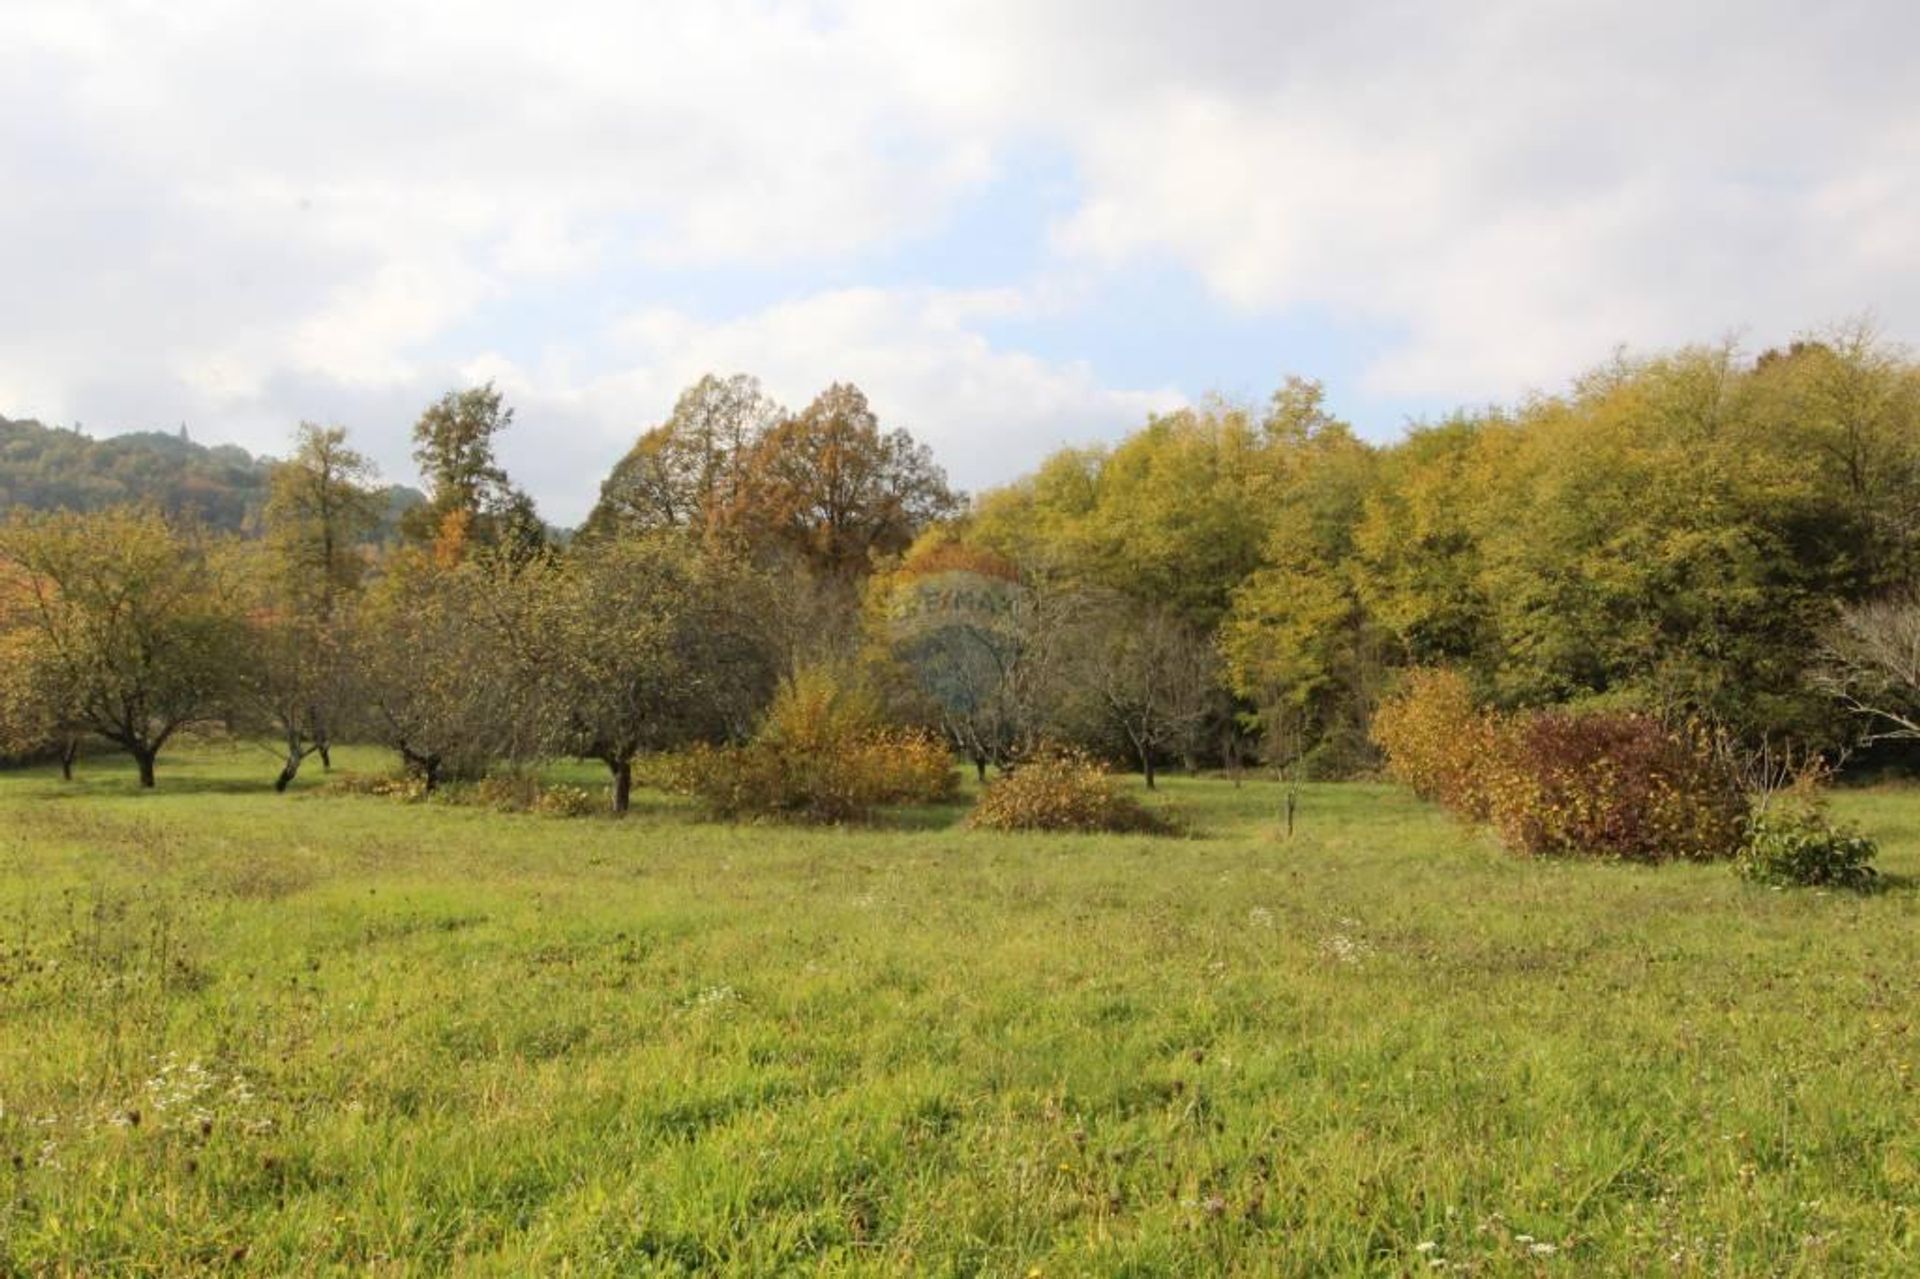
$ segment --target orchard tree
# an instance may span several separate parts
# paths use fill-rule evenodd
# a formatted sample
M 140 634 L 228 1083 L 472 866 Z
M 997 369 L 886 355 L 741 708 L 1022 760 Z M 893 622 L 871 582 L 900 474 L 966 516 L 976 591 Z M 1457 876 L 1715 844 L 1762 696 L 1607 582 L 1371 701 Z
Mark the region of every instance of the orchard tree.
M 777 677 L 776 659 L 765 631 L 763 586 L 738 563 L 680 538 L 660 535 L 586 542 L 563 560 L 532 568 L 518 579 L 529 627 L 511 627 L 529 639 L 521 651 L 523 678 L 532 684 L 542 708 L 535 717 L 549 729 L 546 744 L 551 752 L 604 762 L 613 778 L 613 810 L 623 814 L 629 809 L 635 759 L 642 753 L 745 734 L 769 699 Z
M 23 760 L 53 755 L 61 765 L 63 779 L 72 781 L 74 765 L 87 730 L 77 717 L 74 699 L 62 679 L 61 669 L 38 631 L 24 628 L 0 631 L 0 755 Z
M 244 627 L 244 646 L 232 681 L 230 723 L 272 739 L 282 764 L 275 780 L 275 791 L 286 792 L 308 758 L 318 753 L 327 764 L 332 744 L 341 738 L 354 712 L 358 686 L 351 647 L 352 629 L 358 610 L 358 595 L 333 596 L 320 612 L 319 597 L 305 594 L 284 576 L 286 565 L 269 542 L 230 546 L 223 558 L 223 575 Z
M 938 528 L 923 536 L 898 568 L 871 582 L 868 627 L 883 653 L 914 691 L 920 710 L 984 780 L 990 765 L 1006 771 L 1028 755 L 1050 726 L 1062 696 L 1064 654 L 1080 601 L 1077 593 L 1052 589 L 1045 581 L 1025 582 L 1009 560 L 966 543 L 948 529 Z
M 182 728 L 216 719 L 228 703 L 234 674 L 242 658 L 242 625 L 215 572 L 206 546 L 150 510 L 120 508 L 97 514 L 19 515 L 0 532 L 0 559 L 11 565 L 20 582 L 15 625 L 28 631 L 37 657 L 0 678 L 41 680 L 60 706 L 59 719 L 113 742 L 136 760 L 141 788 L 153 788 L 157 756 Z
M 345 429 L 299 425 L 293 457 L 273 468 L 262 543 L 234 553 L 235 575 L 249 630 L 248 659 L 237 674 L 240 719 L 267 730 L 284 750 L 276 790 L 287 790 L 307 757 L 316 754 L 330 767 L 330 749 L 351 709 L 350 630 L 368 565 L 367 542 L 378 525 L 383 502 L 373 465 L 347 444 Z
M 1072 681 L 1088 709 L 1126 742 L 1141 765 L 1147 788 L 1156 789 L 1157 760 L 1170 753 L 1190 754 L 1215 705 L 1221 674 L 1212 636 L 1189 623 L 1167 606 L 1108 596 L 1089 603 L 1075 623 L 1071 652 Z
M 496 761 L 520 762 L 537 756 L 545 731 L 533 690 L 524 676 L 530 622 L 517 586 L 517 568 L 500 556 L 482 556 L 449 565 L 417 551 L 403 552 L 367 594 L 364 612 L 352 635 L 353 668 L 372 736 L 392 747 L 429 792 L 445 781 L 478 778 Z

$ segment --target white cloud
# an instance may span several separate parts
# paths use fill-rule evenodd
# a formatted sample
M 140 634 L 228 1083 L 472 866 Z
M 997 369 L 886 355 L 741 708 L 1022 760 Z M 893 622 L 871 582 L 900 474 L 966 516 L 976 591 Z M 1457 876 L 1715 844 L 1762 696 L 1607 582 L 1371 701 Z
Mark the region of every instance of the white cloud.
M 578 499 L 563 514 L 577 519 L 593 495 L 579 480 L 581 471 L 598 478 L 642 430 L 664 418 L 680 390 L 707 371 L 752 371 L 775 398 L 797 410 L 833 380 L 859 384 L 887 428 L 904 427 L 932 448 L 956 484 L 973 489 L 1004 481 L 1062 445 L 1092 441 L 1184 402 L 1176 389 L 1118 390 L 1103 387 L 1084 365 L 1052 363 L 1018 351 L 998 349 L 971 327 L 975 320 L 1021 312 L 1031 304 L 1018 293 L 854 288 L 803 297 L 715 325 L 667 308 L 649 308 L 619 319 L 612 335 L 617 371 L 586 379 L 520 368 L 503 359 L 482 360 L 463 370 L 470 378 L 493 377 L 522 408 L 521 427 L 503 452 L 517 474 L 558 487 L 569 474 Z
M 560 465 L 598 465 L 707 367 L 752 369 L 794 401 L 834 376 L 860 381 L 889 417 L 928 437 L 969 485 L 1003 477 L 1057 440 L 1122 429 L 1172 392 L 1104 386 L 1086 366 L 991 344 L 983 333 L 1049 295 L 1057 324 L 1127 325 L 1047 286 L 1144 258 L 1184 262 L 1225 306 L 1256 313 L 1306 308 L 1401 337 L 1364 371 L 1375 394 L 1485 399 L 1558 382 L 1622 342 L 1657 345 L 1748 327 L 1758 341 L 1871 308 L 1895 338 L 1920 335 L 1920 91 L 1907 66 L 1920 12 L 1895 0 L 1685 5 L 1558 0 L 1313 5 L 1262 0 L 712 0 L 704 4 L 370 0 L 287 7 L 232 0 L 11 0 L 0 8 L 0 170 L 10 178 L 0 209 L 0 412 L 136 427 L 188 418 L 201 433 L 271 446 L 297 416 L 348 419 L 398 463 L 411 414 L 464 370 L 495 369 L 524 401 L 523 430 L 566 437 L 528 450 L 537 492 L 561 513 L 590 499 L 591 480 Z M 911 274 L 864 276 L 860 264 L 938 230 L 1022 148 L 1062 157 L 1077 184 L 1032 280 L 980 279 L 983 289 L 933 288 Z M 780 279 L 781 305 L 704 298 L 703 272 Z M 534 320 L 531 298 L 564 287 L 586 301 L 564 321 Z M 649 269 L 680 281 L 665 298 L 624 297 L 618 281 Z M 1158 388 L 1159 375 L 1104 370 L 1125 386 Z
M 1047 96 L 1082 166 L 1086 198 L 1056 232 L 1062 250 L 1110 262 L 1141 253 L 1173 253 L 1200 271 L 1220 297 L 1243 308 L 1315 307 L 1376 322 L 1406 339 L 1368 372 L 1373 390 L 1400 395 L 1490 397 L 1560 382 L 1622 341 L 1647 346 L 1713 337 L 1738 325 L 1771 339 L 1868 308 L 1906 337 L 1920 332 L 1920 85 L 1904 68 L 1920 14 L 1903 4 L 1790 5 L 1542 4 L 1530 0 L 1470 6 L 1376 5 L 1337 15 L 1301 6 L 1251 6 L 1229 21 L 1180 22 L 1166 5 L 1121 4 L 1106 14 L 1100 44 L 1067 107 Z M 1048 14 L 1008 19 L 1046 31 Z

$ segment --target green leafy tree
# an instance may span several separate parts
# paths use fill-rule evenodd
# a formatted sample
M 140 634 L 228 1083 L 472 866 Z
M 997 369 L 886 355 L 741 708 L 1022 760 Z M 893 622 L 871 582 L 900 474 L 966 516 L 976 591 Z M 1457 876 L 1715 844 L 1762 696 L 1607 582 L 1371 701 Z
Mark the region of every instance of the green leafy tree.
M 58 722 L 79 727 L 120 747 L 136 761 L 141 788 L 154 787 L 156 758 L 183 728 L 216 720 L 230 700 L 233 675 L 241 660 L 241 621 L 216 574 L 206 545 L 150 510 L 121 509 L 99 513 L 16 516 L 0 533 L 0 556 L 15 574 L 11 628 L 29 632 L 35 659 L 9 670 L 3 678 L 29 680 L 56 698 Z
M 0 632 L 0 721 L 0 756 L 23 761 L 50 756 L 59 760 L 64 780 L 71 780 L 86 729 L 77 716 L 75 700 L 63 681 L 62 670 L 39 632 L 24 627 Z
M 520 576 L 515 586 L 527 602 L 521 677 L 535 689 L 551 752 L 604 762 L 612 776 L 614 812 L 629 809 L 635 760 L 644 752 L 745 735 L 770 697 L 776 680 L 776 657 L 765 629 L 762 584 L 738 562 L 680 539 L 658 535 L 585 542 L 564 559 L 535 567 Z
M 353 668 L 370 734 L 396 750 L 405 766 L 430 792 L 446 781 L 475 779 L 497 763 L 517 764 L 538 757 L 549 729 L 539 714 L 538 689 L 524 677 L 533 621 L 517 583 L 520 569 L 500 556 L 477 556 L 449 564 L 418 550 L 401 553 L 368 592 L 363 613 L 353 632 Z
M 236 719 L 250 729 L 264 730 L 281 748 L 282 765 L 274 785 L 282 792 L 292 784 L 305 760 L 316 753 L 330 766 L 330 747 L 354 710 L 350 634 L 369 563 L 369 540 L 377 530 L 383 503 L 372 464 L 348 445 L 345 429 L 301 423 L 292 457 L 274 468 L 262 539 L 257 545 L 234 548 L 228 557 L 249 633 L 248 656 L 236 676 Z
M 368 567 L 367 549 L 380 523 L 384 500 L 373 463 L 348 445 L 348 432 L 342 427 L 322 427 L 303 422 L 296 430 L 294 455 L 271 470 L 269 497 L 264 510 L 265 539 L 278 562 L 276 566 L 288 604 L 323 620 L 331 615 L 339 598 L 352 596 L 361 587 Z
M 491 382 L 485 385 L 447 393 L 424 412 L 413 428 L 414 458 L 428 487 L 428 503 L 405 516 L 401 529 L 416 543 L 432 544 L 442 559 L 456 560 L 475 550 L 497 550 L 522 561 L 539 553 L 545 544 L 545 529 L 529 496 L 513 486 L 496 457 L 496 438 L 513 424 L 514 412 Z

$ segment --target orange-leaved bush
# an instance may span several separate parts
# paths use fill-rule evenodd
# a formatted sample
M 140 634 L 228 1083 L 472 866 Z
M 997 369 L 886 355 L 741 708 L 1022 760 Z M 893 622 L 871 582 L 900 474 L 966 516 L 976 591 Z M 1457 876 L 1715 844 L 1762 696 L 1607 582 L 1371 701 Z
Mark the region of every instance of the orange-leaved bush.
M 988 784 L 975 806 L 969 824 L 986 829 L 1174 834 L 1178 827 L 1168 818 L 1122 793 L 1103 767 L 1085 754 L 1069 751 L 1038 757 Z
M 1647 862 L 1716 859 L 1736 855 L 1745 836 L 1748 804 L 1737 778 L 1704 735 L 1630 710 L 1546 710 L 1500 714 L 1477 707 L 1465 678 L 1453 671 L 1424 671 L 1411 674 L 1399 694 L 1383 705 L 1374 722 L 1374 740 L 1386 751 L 1390 773 L 1417 792 L 1474 821 L 1489 821 L 1509 848 L 1532 856 L 1582 856 Z
M 739 745 L 696 747 L 679 756 L 669 771 L 670 781 L 717 817 L 768 816 L 822 822 L 861 821 L 882 805 L 939 802 L 952 798 L 958 784 L 953 758 L 947 746 L 925 735 L 885 727 L 873 698 L 861 686 L 826 668 L 801 671 L 781 688 L 754 740 Z
M 1422 796 L 1474 820 L 1485 820 L 1490 813 L 1488 762 L 1503 753 L 1502 737 L 1508 727 L 1500 718 L 1479 708 L 1464 676 L 1446 668 L 1409 671 L 1399 691 L 1379 707 L 1372 724 L 1372 740 L 1385 752 L 1389 774 Z

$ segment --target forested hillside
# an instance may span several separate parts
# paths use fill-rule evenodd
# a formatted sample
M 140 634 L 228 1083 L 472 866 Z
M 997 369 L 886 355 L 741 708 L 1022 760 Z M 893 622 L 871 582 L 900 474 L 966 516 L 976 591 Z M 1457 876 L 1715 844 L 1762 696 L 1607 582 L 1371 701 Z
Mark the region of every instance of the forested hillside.
M 269 493 L 269 479 L 274 460 L 231 445 L 205 446 L 176 433 L 138 432 L 96 439 L 74 429 L 48 427 L 36 421 L 0 419 L 0 512 L 16 509 L 94 511 L 130 504 L 154 504 L 170 516 L 194 518 L 221 532 L 256 531 Z M 384 491 L 389 532 L 405 511 L 425 500 L 416 490 L 395 484 Z

